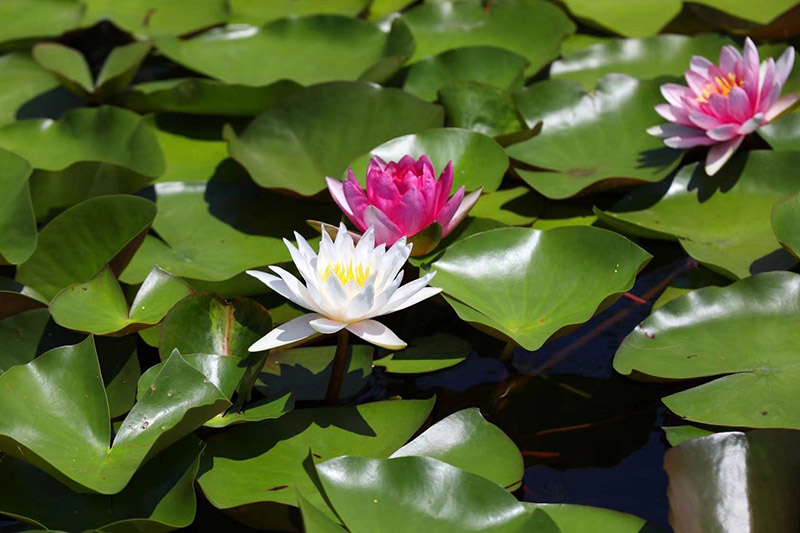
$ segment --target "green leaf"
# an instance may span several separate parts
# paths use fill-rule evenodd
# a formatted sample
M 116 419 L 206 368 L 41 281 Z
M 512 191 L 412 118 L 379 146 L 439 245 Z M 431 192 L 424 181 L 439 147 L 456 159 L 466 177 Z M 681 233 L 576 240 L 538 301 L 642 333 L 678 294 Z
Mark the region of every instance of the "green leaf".
M 800 433 L 795 431 L 767 430 L 744 433 L 736 432 L 720 433 L 692 440 L 668 450 L 665 457 L 664 467 L 669 477 L 668 495 L 670 506 L 670 522 L 676 531 L 702 531 L 712 533 L 720 533 L 738 528 L 753 531 L 793 531 L 798 523 L 798 513 L 795 496 L 800 490 L 800 463 L 797 452 L 800 447 Z
M 6 453 L 42 469 L 74 489 L 81 487 L 103 494 L 116 494 L 126 487 L 138 468 L 146 461 L 230 405 L 218 388 L 176 354 L 169 359 L 156 377 L 147 394 L 133 408 L 123 422 L 114 439 L 114 445 L 110 448 L 109 406 L 93 341 L 90 337 L 78 345 L 56 348 L 25 365 L 14 366 L 0 377 L 0 449 Z M 52 390 L 59 390 L 59 402 L 52 401 Z
M 772 213 L 772 224 L 774 232 L 779 242 L 786 248 L 796 256 L 800 258 L 800 193 L 775 204 Z
M 254 184 L 244 171 L 233 162 L 227 160 L 216 175 L 206 183 L 156 183 L 154 190 L 158 212 L 152 227 L 159 238 L 148 235 L 121 278 L 124 283 L 140 283 L 155 265 L 181 277 L 198 280 L 219 281 L 230 279 L 249 269 L 289 261 L 290 257 L 282 239 L 291 235 L 293 230 L 300 230 L 308 236 L 305 220 L 316 217 L 334 221 L 341 213 L 332 201 L 324 203 L 283 196 L 263 189 Z M 263 293 L 268 290 L 264 285 L 256 284 Z
M 69 329 L 101 335 L 124 335 L 153 325 L 159 322 L 176 303 L 193 292 L 192 288 L 183 281 L 160 269 L 155 267 L 144 281 L 129 309 L 124 293 L 111 269 L 105 266 L 94 278 L 85 283 L 75 284 L 63 289 L 55 296 L 50 304 L 50 311 L 55 321 L 60 325 Z
M 27 0 L 6 0 L 0 3 L 0 20 L 14 21 L 14 24 L 4 24 L 0 33 L 0 42 L 4 43 L 11 41 L 52 36 L 57 36 L 80 25 L 84 7 L 83 3 L 78 0 L 38 0 L 34 2 Z
M 340 526 L 337 522 L 321 511 L 310 502 L 298 491 L 297 498 L 303 520 L 304 531 L 307 533 L 346 533 L 346 530 Z
M 228 398 L 232 396 L 244 372 L 244 368 L 239 358 L 222 355 L 203 353 L 194 353 L 181 356 L 186 363 L 205 376 L 206 380 L 211 383 Z M 156 380 L 169 358 L 166 359 L 149 368 L 140 378 L 137 385 L 137 397 L 140 401 L 154 392 L 153 387 Z M 172 354 L 179 354 L 178 350 L 173 350 Z
M 319 346 L 298 348 L 282 351 L 272 351 L 265 364 L 255 387 L 267 397 L 275 396 L 275 391 L 290 390 L 296 400 L 322 400 L 326 398 L 326 392 L 331 375 L 336 346 Z M 372 372 L 373 346 L 351 345 L 348 351 L 344 377 L 339 397 L 345 398 L 350 397 L 361 391 L 367 383 Z
M 682 6 L 682 0 L 650 0 L 645 3 L 620 2 L 616 0 L 563 0 L 570 12 L 577 18 L 594 24 L 604 29 L 629 37 L 644 37 L 657 34 L 669 22 L 680 13 Z
M 470 216 L 495 220 L 507 225 L 518 226 L 526 226 L 534 222 L 541 213 L 543 200 L 537 193 L 524 186 L 520 186 L 483 194 L 470 212 Z
M 475 81 L 485 83 L 501 89 L 512 91 L 521 89 L 524 83 L 524 71 L 528 62 L 525 57 L 505 49 L 486 46 L 477 46 L 448 50 L 436 56 L 420 60 L 410 67 L 403 87 L 406 92 L 430 101 L 436 100 L 439 89 L 445 85 L 458 81 Z
M 584 192 L 592 185 L 594 189 L 645 182 L 655 182 L 665 178 L 678 164 L 683 152 L 665 147 L 663 141 L 648 134 L 645 130 L 663 120 L 654 112 L 654 106 L 664 102 L 658 88 L 664 80 L 641 81 L 622 74 L 610 74 L 600 79 L 596 91 L 587 94 L 579 83 L 569 80 L 551 80 L 535 84 L 515 95 L 518 108 L 530 126 L 543 120 L 541 133 L 531 139 L 508 147 L 506 151 L 511 158 L 543 170 L 517 170 L 520 176 L 534 188 L 549 198 L 562 199 Z
M 736 17 L 761 24 L 767 24 L 785 12 L 796 6 L 796 2 L 789 0 L 767 0 L 755 4 L 747 0 L 691 0 L 699 4 L 704 4 L 715 9 Z
M 417 158 L 425 154 L 430 158 L 437 175 L 443 171 L 448 162 L 452 162 L 454 174 L 452 192 L 464 185 L 468 192 L 481 187 L 486 191 L 494 191 L 499 186 L 508 165 L 508 159 L 503 150 L 495 141 L 483 134 L 462 129 L 452 128 L 437 128 L 396 138 L 386 142 L 354 160 L 349 167 L 363 185 L 369 160 L 376 155 L 387 161 L 399 161 L 405 154 Z
M 38 246 L 30 258 L 17 268 L 17 280 L 33 289 L 49 300 L 59 291 L 72 284 L 86 282 L 109 263 L 116 273 L 123 268 L 156 215 L 156 207 L 152 202 L 138 197 L 118 195 L 92 198 L 69 209 L 51 221 L 40 233 Z
M 229 0 L 232 14 L 231 19 L 235 22 L 242 22 L 250 24 L 262 24 L 286 17 L 300 17 L 309 15 L 330 14 L 337 14 L 355 17 L 367 7 L 369 0 L 293 0 L 289 1 L 259 0 Z
M 110 53 L 98 75 L 96 83 L 96 92 L 102 96 L 110 95 L 118 92 L 127 87 L 133 79 L 141 64 L 147 56 L 151 49 L 151 44 L 147 42 L 135 42 L 130 44 L 114 48 Z
M 787 272 L 772 272 L 749 277 L 724 288 L 714 287 L 703 288 L 671 301 L 654 313 L 625 338 L 614 359 L 614 368 L 621 373 L 682 380 L 714 376 L 724 376 L 662 399 L 668 408 L 683 418 L 701 423 L 737 427 L 800 428 L 800 413 L 794 408 L 800 400 L 796 383 L 800 376 L 800 367 L 796 356 L 800 347 L 800 340 L 794 332 L 800 316 L 800 275 Z
M 224 136 L 229 143 L 230 155 L 244 166 L 256 182 L 263 187 L 287 189 L 306 196 L 315 194 L 325 189 L 325 176 L 340 176 L 353 159 L 380 144 L 396 137 L 442 125 L 442 113 L 439 107 L 419 100 L 398 89 L 385 89 L 366 83 L 333 82 L 305 88 L 287 97 L 280 106 L 271 109 L 256 117 L 242 134 L 238 136 L 229 128 Z
M 26 364 L 33 360 L 37 352 L 37 349 L 50 317 L 49 312 L 45 309 L 32 309 L 0 320 L 0 375 L 13 366 Z
M 486 421 L 476 407 L 459 411 L 439 421 L 413 440 L 392 454 L 391 458 L 414 456 L 422 456 L 437 459 L 464 470 L 483 477 L 509 490 L 514 490 L 521 485 L 524 468 L 523 460 L 518 448 L 511 439 L 496 426 Z
M 679 426 L 662 427 L 665 433 L 665 435 L 671 446 L 677 446 L 689 440 L 713 434 L 712 431 L 695 426 L 689 425 L 685 425 Z
M 114 346 L 115 349 L 101 350 L 103 354 L 100 358 L 102 375 L 103 375 L 109 407 L 110 418 L 116 418 L 130 411 L 136 402 L 137 383 L 141 373 L 135 342 L 130 337 L 121 341 L 122 347 Z M 120 349 L 125 347 L 129 342 L 130 346 L 125 349 Z
M 68 111 L 59 120 L 33 119 L 16 122 L 0 127 L 0 147 L 16 153 L 28 160 L 34 168 L 52 171 L 62 170 L 77 162 L 84 161 L 103 162 L 125 167 L 146 176 L 157 177 L 164 171 L 164 160 L 155 135 L 144 119 L 135 113 L 116 107 L 103 106 L 98 108 L 84 108 Z
M 193 0 L 190 7 L 184 0 L 127 0 L 123 2 L 112 0 L 85 0 L 87 7 L 83 23 L 88 26 L 104 20 L 109 20 L 116 26 L 129 33 L 139 36 L 181 35 L 223 23 L 228 17 L 228 8 L 226 0 Z
M 439 101 L 445 109 L 447 125 L 473 130 L 494 137 L 505 146 L 508 140 L 512 143 L 532 137 L 537 133 L 540 125 L 534 125 L 530 131 L 521 116 L 511 95 L 504 90 L 485 84 L 474 82 L 456 82 L 442 87 L 439 92 Z M 514 139 L 513 133 L 524 131 L 522 139 Z
M 403 350 L 394 352 L 373 362 L 375 366 L 381 366 L 391 373 L 410 374 L 430 372 L 448 368 L 460 363 L 466 359 L 472 350 L 472 346 L 467 342 L 459 337 L 447 334 L 438 333 L 428 337 L 423 337 L 412 340 L 409 346 Z
M 774 150 L 783 151 L 789 151 L 800 150 L 800 115 L 793 113 L 789 113 L 775 122 L 771 123 L 759 128 L 758 133 Z
M 229 303 L 214 294 L 200 293 L 185 298 L 176 304 L 162 322 L 159 352 L 162 359 L 166 360 L 175 349 L 187 354 L 200 353 L 235 357 L 239 359 L 247 359 L 249 355 L 248 347 L 272 330 L 272 322 L 266 309 L 255 301 L 245 298 L 234 298 Z
M 535 350 L 564 328 L 583 323 L 632 287 L 637 274 L 652 257 L 632 242 L 615 233 L 596 228 L 575 226 L 558 228 L 545 231 L 522 228 L 502 228 L 475 234 L 449 246 L 428 268 L 438 272 L 431 285 L 443 288 L 445 297 L 461 318 L 479 328 L 513 341 L 528 350 Z
M 82 531 L 100 529 L 107 531 L 167 531 L 188 526 L 194 521 L 196 506 L 193 483 L 199 467 L 203 444 L 197 437 L 187 437 L 157 456 L 134 475 L 129 485 L 111 500 L 105 495 L 76 493 L 38 469 L 10 456 L 0 457 L 0 475 L 5 481 L 0 486 L 0 514 L 11 516 L 36 526 L 67 531 Z
M 599 79 L 610 73 L 622 73 L 641 79 L 650 79 L 662 76 L 673 76 L 682 77 L 693 55 L 702 56 L 716 62 L 722 47 L 733 43 L 731 39 L 714 34 L 703 34 L 695 36 L 673 35 L 660 35 L 638 39 L 613 39 L 587 47 L 566 56 L 552 63 L 550 71 L 551 78 L 562 78 L 580 82 L 587 91 L 593 90 Z
M 241 411 L 232 411 L 216 416 L 204 424 L 206 427 L 219 428 L 226 427 L 230 425 L 251 422 L 257 422 L 269 419 L 277 419 L 294 409 L 294 398 L 291 393 L 287 393 L 275 399 L 265 399 L 249 404 Z
M 94 84 L 89 66 L 83 55 L 77 50 L 55 43 L 40 43 L 33 47 L 32 52 L 34 60 L 41 66 L 55 75 L 67 89 L 87 99 L 94 91 Z
M 588 533 L 598 531 L 620 533 L 660 533 L 660 529 L 635 516 L 613 510 L 581 505 L 561 504 L 527 504 L 530 506 L 545 512 L 563 533 Z
M 766 270 L 790 268 L 797 260 L 783 251 L 772 230 L 770 219 L 773 206 L 776 202 L 797 191 L 795 171 L 800 161 L 800 153 L 792 152 L 750 151 L 736 156 L 714 177 L 706 176 L 701 164 L 687 165 L 670 181 L 636 189 L 627 195 L 609 211 L 598 213 L 605 222 L 636 234 L 645 232 L 654 237 L 677 239 L 689 255 L 710 268 L 734 279 Z
M 270 22 L 261 27 L 240 25 L 234 25 L 213 29 L 187 40 L 171 37 L 156 37 L 155 44 L 159 51 L 174 61 L 193 70 L 228 83 L 255 86 L 264 86 L 284 79 L 307 85 L 336 80 L 355 80 L 366 70 L 386 57 L 410 55 L 413 42 L 409 40 L 397 48 L 392 32 L 385 32 L 363 20 L 336 15 L 316 15 L 303 17 L 284 18 Z
M 162 182 L 183 181 L 187 182 L 206 181 L 216 174 L 222 164 L 228 157 L 228 147 L 221 137 L 223 122 L 215 117 L 205 118 L 187 115 L 162 115 L 150 117 L 165 157 L 166 169 L 157 181 Z
M 13 52 L 0 56 L 0 124 L 14 122 L 26 107 L 31 105 L 31 101 L 43 98 L 43 95 L 60 86 L 55 77 L 36 63 L 28 52 Z M 9 4 L 5 2 L 0 5 L 0 12 L 2 12 L 2 6 Z
M 206 441 L 207 468 L 200 474 L 198 481 L 205 496 L 216 508 L 224 509 L 260 502 L 274 502 L 297 507 L 296 488 L 316 505 L 322 502 L 311 481 L 305 473 L 303 465 L 311 449 L 314 459 L 320 461 L 346 454 L 357 454 L 369 457 L 387 457 L 409 439 L 429 415 L 433 405 L 432 400 L 394 400 L 351 406 L 295 410 L 278 419 L 233 426 L 224 432 L 211 435 Z
M 575 26 L 563 12 L 551 3 L 538 0 L 513 0 L 491 4 L 486 10 L 480 0 L 444 1 L 426 2 L 404 13 L 401 18 L 407 22 L 415 38 L 416 48 L 412 61 L 435 55 L 447 50 L 472 46 L 492 46 L 509 50 L 525 57 L 529 62 L 526 75 L 534 74 L 559 55 L 561 39 L 575 31 Z
M 0 149 L 0 189 L 3 193 L 0 197 L 0 260 L 4 260 L 12 264 L 21 264 L 30 257 L 37 245 L 37 230 L 28 182 L 31 171 L 31 166 L 26 160 L 12 153 Z
M 271 107 L 284 98 L 301 87 L 294 82 L 283 80 L 261 87 L 251 87 L 244 85 L 228 84 L 214 80 L 198 78 L 179 78 L 175 79 L 153 81 L 134 85 L 124 92 L 118 95 L 115 101 L 124 106 L 141 113 L 152 112 L 170 112 L 233 116 L 253 116 Z
M 410 531 L 423 531 L 431 533 L 460 531 L 515 532 L 557 532 L 558 528 L 541 528 L 539 513 L 528 511 L 525 506 L 501 487 L 484 478 L 429 457 L 404 457 L 388 459 L 374 459 L 348 456 L 332 459 L 316 466 L 318 474 L 328 500 L 349 531 L 356 533 L 398 533 Z

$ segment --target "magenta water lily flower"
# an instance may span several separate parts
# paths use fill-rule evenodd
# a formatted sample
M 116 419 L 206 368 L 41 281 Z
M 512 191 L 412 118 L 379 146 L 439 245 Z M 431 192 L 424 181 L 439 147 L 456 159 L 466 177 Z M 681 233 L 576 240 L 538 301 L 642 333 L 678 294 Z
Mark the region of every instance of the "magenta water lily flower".
M 705 165 L 706 173 L 712 176 L 725 164 L 748 134 L 773 121 L 798 101 L 800 92 L 780 97 L 781 90 L 791 72 L 794 60 L 794 49 L 790 46 L 776 62 L 771 58 L 761 63 L 756 45 L 747 37 L 742 54 L 732 45 L 722 47 L 718 66 L 702 56 L 694 56 L 685 75 L 688 87 L 675 84 L 663 84 L 660 91 L 669 103 L 656 106 L 655 110 L 671 123 L 650 128 L 647 132 L 664 139 L 665 145 L 675 148 L 689 148 L 697 146 L 710 146 Z
M 391 245 L 402 237 L 411 238 L 435 222 L 442 226 L 442 236 L 446 236 L 462 221 L 481 195 L 481 188 L 466 196 L 463 185 L 450 197 L 453 180 L 453 165 L 449 162 L 437 180 L 434 169 L 429 157 L 423 155 L 417 160 L 410 156 L 404 156 L 400 161 L 386 163 L 379 157 L 374 157 L 370 160 L 366 177 L 366 193 L 349 168 L 348 178 L 343 181 L 327 177 L 328 188 L 334 200 L 357 228 L 363 232 L 370 226 L 374 227 L 375 243 Z

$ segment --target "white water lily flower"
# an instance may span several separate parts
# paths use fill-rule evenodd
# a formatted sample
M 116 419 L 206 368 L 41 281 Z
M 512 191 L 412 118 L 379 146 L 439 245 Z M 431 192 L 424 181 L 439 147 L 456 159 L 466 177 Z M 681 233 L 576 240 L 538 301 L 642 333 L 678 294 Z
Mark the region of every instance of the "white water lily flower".
M 248 274 L 257 278 L 273 290 L 298 305 L 313 312 L 283 323 L 249 347 L 250 351 L 263 351 L 299 341 L 318 333 L 333 334 L 345 328 L 368 342 L 389 349 L 402 349 L 407 345 L 387 327 L 371 318 L 404 309 L 440 292 L 440 288 L 427 287 L 435 272 L 401 286 L 403 274 L 402 268 L 410 254 L 412 246 L 402 237 L 387 251 L 384 244 L 375 247 L 374 229 L 370 226 L 356 245 L 342 223 L 333 242 L 324 230 L 318 256 L 301 235 L 295 232 L 298 248 L 294 247 L 288 240 L 284 241 L 305 284 L 282 268 L 275 266 L 268 267 L 278 276 L 263 272 L 248 270 Z

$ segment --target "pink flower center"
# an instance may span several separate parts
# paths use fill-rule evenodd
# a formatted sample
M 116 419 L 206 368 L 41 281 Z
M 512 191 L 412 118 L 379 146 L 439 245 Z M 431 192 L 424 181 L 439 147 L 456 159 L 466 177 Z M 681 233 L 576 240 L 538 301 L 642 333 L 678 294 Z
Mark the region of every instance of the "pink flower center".
M 736 77 L 734 73 L 728 73 L 727 78 L 715 77 L 714 82 L 708 83 L 702 91 L 702 93 L 697 95 L 696 100 L 699 103 L 707 103 L 712 94 L 718 94 L 726 98 L 734 87 L 742 87 L 744 83 L 743 79 Z

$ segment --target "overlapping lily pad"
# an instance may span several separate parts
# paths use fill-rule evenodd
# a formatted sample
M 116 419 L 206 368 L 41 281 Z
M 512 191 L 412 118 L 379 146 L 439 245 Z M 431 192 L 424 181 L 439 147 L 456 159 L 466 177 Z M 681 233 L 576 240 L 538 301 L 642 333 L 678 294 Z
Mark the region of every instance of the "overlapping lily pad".
M 716 62 L 723 45 L 733 44 L 730 39 L 712 34 L 704 34 L 695 36 L 671 35 L 660 35 L 638 39 L 613 39 L 581 49 L 554 62 L 551 66 L 550 72 L 551 78 L 561 78 L 579 81 L 586 90 L 592 90 L 600 78 L 609 73 L 622 73 L 641 79 L 650 79 L 662 76 L 670 76 L 682 77 L 693 55 L 699 55 Z
M 463 185 L 469 192 L 482 186 L 487 193 L 496 190 L 499 185 L 508 166 L 508 159 L 503 150 L 493 139 L 480 133 L 458 128 L 444 128 L 429 130 L 392 139 L 354 160 L 349 166 L 363 185 L 369 160 L 372 156 L 378 156 L 387 161 L 399 161 L 405 154 L 417 158 L 426 154 L 430 159 L 438 176 L 450 161 L 453 165 L 453 191 Z
M 800 193 L 775 204 L 772 214 L 772 223 L 775 234 L 779 242 L 796 256 L 800 258 Z
M 800 313 L 800 275 L 788 272 L 772 272 L 749 277 L 724 288 L 710 287 L 698 290 L 669 302 L 649 317 L 626 338 L 615 356 L 614 368 L 621 373 L 682 380 L 703 377 L 724 376 L 707 383 L 666 397 L 663 402 L 679 416 L 700 423 L 735 427 L 800 428 L 800 415 L 795 407 L 800 399 L 796 384 L 800 374 L 797 356 L 800 345 L 796 330 Z
M 425 102 L 396 89 L 384 89 L 368 83 L 333 82 L 305 88 L 283 100 L 281 106 L 268 110 L 257 117 L 240 136 L 228 129 L 225 136 L 228 141 L 231 156 L 242 164 L 258 184 L 264 187 L 290 190 L 303 195 L 313 195 L 325 189 L 325 176 L 340 176 L 353 159 L 386 141 L 403 135 L 442 126 L 443 115 L 440 107 Z
M 544 511 L 556 525 L 562 533 L 578 533 L 596 531 L 607 531 L 617 533 L 659 533 L 661 530 L 655 526 L 636 516 L 612 510 L 582 505 L 562 504 L 535 504 L 536 508 Z
M 402 17 L 409 25 L 416 41 L 416 47 L 412 62 L 449 50 L 470 46 L 491 46 L 507 49 L 527 58 L 529 63 L 525 73 L 533 74 L 559 55 L 561 39 L 575 31 L 575 26 L 560 9 L 550 3 L 538 0 L 512 0 L 493 4 L 486 10 L 481 0 L 425 2 L 405 12 Z
M 628 37 L 643 37 L 657 34 L 668 22 L 678 15 L 682 7 L 682 0 L 649 0 L 645 3 L 627 2 L 620 2 L 616 0 L 563 0 L 570 12 L 578 18 Z
M 28 179 L 31 173 L 31 168 L 28 162 L 22 158 L 10 152 L 0 149 L 0 190 L 4 191 L 0 197 L 0 260 L 4 260 L 12 264 L 19 264 L 28 259 L 35 249 L 37 241 L 37 230 L 32 206 Z
M 620 235 L 597 228 L 575 226 L 542 231 L 522 228 L 502 228 L 475 234 L 449 246 L 428 268 L 438 272 L 431 284 L 443 288 L 446 299 L 462 319 L 531 350 L 537 350 L 552 336 L 566 327 L 582 323 L 590 318 L 601 308 L 632 287 L 637 274 L 650 258 L 649 254 Z
M 153 381 L 148 394 L 137 403 L 125 419 L 110 446 L 109 408 L 92 337 L 77 345 L 57 348 L 37 358 L 30 363 L 13 367 L 0 376 L 0 430 L 2 451 L 37 466 L 74 489 L 80 487 L 104 494 L 116 494 L 126 486 L 139 467 L 148 459 L 230 405 L 218 388 L 176 354 L 170 358 Z M 52 390 L 59 390 L 59 402 L 52 402 Z
M 220 24 L 228 19 L 228 6 L 226 0 L 193 0 L 190 8 L 184 0 L 128 0 L 121 2 L 110 0 L 84 0 L 86 7 L 84 23 L 90 25 L 105 20 L 110 20 L 113 24 L 126 31 L 136 35 L 180 35 Z
M 527 62 L 525 57 L 505 49 L 486 46 L 476 46 L 448 50 L 436 56 L 420 60 L 410 67 L 404 85 L 404 90 L 421 98 L 432 101 L 436 99 L 438 90 L 443 86 L 456 81 L 476 81 L 486 83 L 502 89 L 514 91 L 522 88 L 524 81 L 524 73 Z
M 54 89 L 59 86 L 58 82 L 55 77 L 38 65 L 27 52 L 14 52 L 0 56 L 0 123 L 4 124 L 15 121 L 19 112 L 24 106 L 37 97 Z
M 776 202 L 797 191 L 795 172 L 800 160 L 800 152 L 751 151 L 735 157 L 714 177 L 706 176 L 700 164 L 687 165 L 670 181 L 633 190 L 609 211 L 600 212 L 603 219 L 631 232 L 665 238 L 677 238 L 685 250 L 693 257 L 713 269 L 733 278 L 742 278 L 756 272 L 790 267 L 797 261 L 782 250 L 772 231 L 770 220 L 772 208 Z
M 760 24 L 767 24 L 796 5 L 796 2 L 789 0 L 770 0 L 756 4 L 747 0 L 692 0 L 693 3 L 703 4 L 726 13 L 733 16 Z
M 156 205 L 143 198 L 121 195 L 95 197 L 69 209 L 50 222 L 39 234 L 37 248 L 28 260 L 19 266 L 17 272 L 17 281 L 32 288 L 49 300 L 60 290 L 70 285 L 87 281 L 109 263 L 114 273 L 119 273 L 126 265 L 156 215 Z
M 14 24 L 5 24 L 0 32 L 0 42 L 7 42 L 40 37 L 57 36 L 80 25 L 84 8 L 83 3 L 79 0 L 40 0 L 33 2 L 26 0 L 10 0 L 0 3 L 0 19 L 10 21 L 14 20 Z
M 155 42 L 158 49 L 172 60 L 196 71 L 228 83 L 255 86 L 264 86 L 282 80 L 290 80 L 305 85 L 336 80 L 355 80 L 371 67 L 383 59 L 396 56 L 409 57 L 414 43 L 401 23 L 395 25 L 393 31 L 385 32 L 363 20 L 335 15 L 315 15 L 304 17 L 279 19 L 260 27 L 240 25 L 233 25 L 214 29 L 187 40 L 170 37 L 157 38 Z
M 277 2 L 273 0 L 229 0 L 232 21 L 253 24 L 263 24 L 270 21 L 286 17 L 297 17 L 309 15 L 328 14 L 346 15 L 354 17 L 364 10 L 371 2 L 367 0 L 292 0 L 288 2 Z
M 157 181 L 162 182 L 184 181 L 189 182 L 209 180 L 228 157 L 228 146 L 222 139 L 223 120 L 215 117 L 202 118 L 171 114 L 151 115 L 154 128 L 165 158 L 165 171 Z
M 532 85 L 516 95 L 517 106 L 530 127 L 543 120 L 542 132 L 527 141 L 507 147 L 507 153 L 511 158 L 543 170 L 516 169 L 521 177 L 545 196 L 558 199 L 573 196 L 589 188 L 608 187 L 616 185 L 658 181 L 666 177 L 679 163 L 682 152 L 665 147 L 662 141 L 648 134 L 647 128 L 662 121 L 653 108 L 664 100 L 658 89 L 663 80 L 641 81 L 623 74 L 610 74 L 600 79 L 595 92 L 586 93 L 579 83 L 569 80 L 552 80 Z
M 469 355 L 472 349 L 471 345 L 467 341 L 452 335 L 439 333 L 428 337 L 423 337 L 412 340 L 409 346 L 403 350 L 394 352 L 374 361 L 375 366 L 380 366 L 385 368 L 387 372 L 401 374 L 410 374 L 432 372 L 456 365 L 464 361 Z
M 518 110 L 511 94 L 504 90 L 487 84 L 475 82 L 456 82 L 443 86 L 439 92 L 439 101 L 445 109 L 447 125 L 473 130 L 493 137 L 504 146 L 531 138 L 539 132 L 542 122 L 535 123 L 530 129 Z

